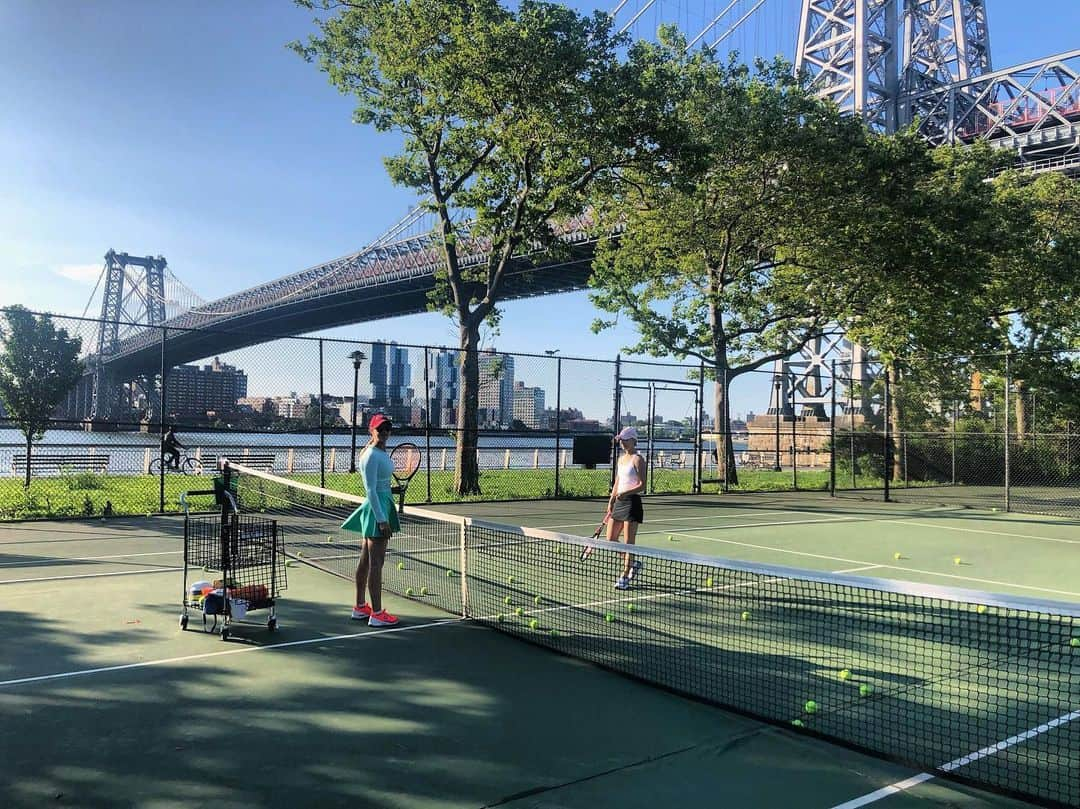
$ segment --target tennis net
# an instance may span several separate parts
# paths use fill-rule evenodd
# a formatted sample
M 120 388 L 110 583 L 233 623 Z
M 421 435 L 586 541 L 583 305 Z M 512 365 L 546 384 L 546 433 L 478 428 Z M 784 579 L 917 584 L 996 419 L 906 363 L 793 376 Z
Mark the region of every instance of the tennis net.
M 698 699 L 939 774 L 1050 806 L 1080 806 L 1080 605 L 718 559 L 637 546 L 633 559 L 643 564 L 628 591 L 612 589 L 625 561 L 624 546 L 543 530 L 517 527 L 422 509 L 408 509 L 390 545 L 384 572 L 384 588 L 556 651 Z M 288 555 L 351 580 L 359 548 L 357 536 L 338 527 L 363 499 L 235 465 L 241 510 L 274 516 L 285 531 Z

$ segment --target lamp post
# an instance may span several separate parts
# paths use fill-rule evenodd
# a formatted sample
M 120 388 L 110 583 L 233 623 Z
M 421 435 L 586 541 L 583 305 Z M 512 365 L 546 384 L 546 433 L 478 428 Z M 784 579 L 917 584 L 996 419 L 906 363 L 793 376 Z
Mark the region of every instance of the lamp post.
M 775 447 L 774 470 L 776 473 L 782 471 L 780 459 L 780 423 L 783 406 L 783 401 L 781 395 L 781 377 L 778 375 L 774 375 L 774 382 L 775 394 L 774 398 L 775 410 Z
M 353 401 L 351 425 L 351 442 L 350 465 L 350 473 L 356 473 L 356 438 L 358 406 L 358 383 L 359 373 L 363 361 L 367 358 L 363 351 L 358 350 L 348 354 L 353 363 L 354 373 Z

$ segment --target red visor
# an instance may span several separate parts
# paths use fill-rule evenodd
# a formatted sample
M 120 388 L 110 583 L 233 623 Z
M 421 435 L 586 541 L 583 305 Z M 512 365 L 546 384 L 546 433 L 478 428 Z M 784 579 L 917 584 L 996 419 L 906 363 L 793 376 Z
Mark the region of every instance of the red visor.
M 391 426 L 391 420 L 386 416 L 382 414 L 375 414 L 371 419 L 368 426 L 372 429 L 377 429 L 383 425 Z

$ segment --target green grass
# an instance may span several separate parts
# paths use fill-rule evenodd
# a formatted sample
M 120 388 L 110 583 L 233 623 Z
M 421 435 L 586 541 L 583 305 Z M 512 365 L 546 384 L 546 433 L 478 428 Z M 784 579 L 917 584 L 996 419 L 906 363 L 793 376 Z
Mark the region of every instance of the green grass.
M 19 478 L 0 478 L 0 520 L 100 516 L 109 502 L 115 515 L 143 515 L 160 512 L 159 477 L 146 475 L 117 476 L 79 473 L 68 476 L 34 479 L 28 492 Z M 558 493 L 555 489 L 554 469 L 481 470 L 479 496 L 459 497 L 453 493 L 453 471 L 431 472 L 431 502 L 436 503 L 587 497 L 606 497 L 610 490 L 610 470 L 561 469 Z M 737 492 L 792 491 L 791 471 L 751 470 L 739 471 L 739 483 L 729 488 Z M 165 513 L 180 513 L 180 496 L 183 492 L 211 489 L 211 477 L 166 474 L 164 508 Z M 653 471 L 654 492 L 658 494 L 691 493 L 692 470 L 658 469 Z M 829 470 L 799 471 L 798 484 L 800 492 L 828 490 Z M 338 472 L 325 474 L 328 489 L 362 494 L 358 475 Z M 419 505 L 428 501 L 427 473 L 420 472 L 413 479 L 408 490 L 407 502 Z M 292 474 L 291 479 L 317 485 L 321 482 L 318 471 Z M 858 488 L 880 488 L 881 478 L 859 477 Z M 213 507 L 209 497 L 191 500 L 196 508 Z M 722 484 L 708 483 L 702 489 L 712 494 L 721 490 Z M 838 476 L 838 485 L 850 484 L 850 480 Z

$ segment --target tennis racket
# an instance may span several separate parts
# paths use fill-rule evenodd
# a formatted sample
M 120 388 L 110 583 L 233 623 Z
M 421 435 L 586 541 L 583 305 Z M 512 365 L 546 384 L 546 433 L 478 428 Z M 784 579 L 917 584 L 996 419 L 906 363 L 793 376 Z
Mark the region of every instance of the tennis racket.
M 611 515 L 611 511 L 607 511 L 602 520 L 593 533 L 591 539 L 599 539 L 607 522 Z M 580 558 L 581 563 L 588 559 L 594 549 L 592 546 L 585 546 L 582 550 L 579 558 Z
M 403 514 L 405 497 L 409 482 L 419 469 L 421 458 L 421 450 L 413 443 L 402 443 L 393 448 L 390 454 L 390 458 L 393 464 L 393 476 L 397 484 L 390 490 L 398 496 L 398 512 Z

